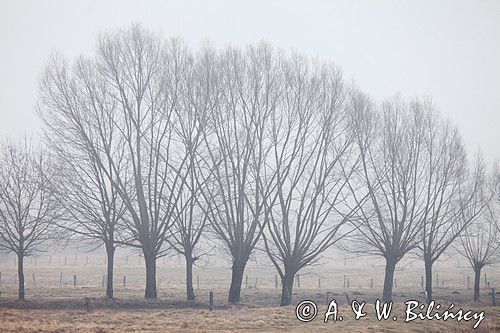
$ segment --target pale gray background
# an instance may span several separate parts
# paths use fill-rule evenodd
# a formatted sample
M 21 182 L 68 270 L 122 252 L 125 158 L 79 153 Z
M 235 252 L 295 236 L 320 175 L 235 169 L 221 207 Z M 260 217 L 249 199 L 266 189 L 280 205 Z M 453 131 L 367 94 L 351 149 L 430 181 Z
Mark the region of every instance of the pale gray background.
M 42 68 L 52 50 L 57 50 L 72 60 L 81 53 L 89 55 L 93 52 L 96 36 L 99 31 L 127 26 L 133 22 L 140 22 L 146 27 L 172 35 L 179 35 L 195 49 L 207 37 L 217 46 L 228 44 L 244 45 L 264 39 L 281 48 L 297 50 L 308 55 L 334 61 L 343 67 L 346 78 L 354 80 L 378 101 L 399 91 L 406 97 L 430 95 L 443 114 L 451 117 L 460 127 L 470 150 L 475 151 L 480 145 L 489 161 L 500 159 L 500 97 L 500 1 L 251 1 L 245 2 L 221 1 L 33 1 L 0 0 L 0 136 L 39 132 L 39 122 L 33 111 L 37 98 L 37 81 Z

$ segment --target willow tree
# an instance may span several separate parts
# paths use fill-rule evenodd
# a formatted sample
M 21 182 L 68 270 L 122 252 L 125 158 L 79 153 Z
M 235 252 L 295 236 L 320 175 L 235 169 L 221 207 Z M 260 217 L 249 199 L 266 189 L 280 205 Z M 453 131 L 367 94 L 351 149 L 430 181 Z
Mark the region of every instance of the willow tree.
M 266 252 L 277 270 L 282 281 L 281 306 L 291 305 L 294 277 L 303 268 L 318 262 L 323 254 L 340 236 L 339 231 L 349 217 L 351 210 L 346 203 L 348 193 L 347 180 L 352 176 L 357 160 L 353 143 L 347 124 L 346 94 L 340 70 L 332 65 L 310 63 L 306 58 L 295 55 L 282 61 L 283 83 L 281 102 L 271 115 L 270 133 L 271 151 L 268 158 L 268 178 L 273 188 L 266 207 L 269 221 L 263 238 Z
M 50 92 L 46 98 L 54 100 L 55 108 L 62 108 L 69 118 L 64 119 L 79 132 L 75 140 L 84 137 L 85 141 L 78 147 L 82 155 L 87 155 L 98 167 L 119 197 L 125 209 L 121 219 L 123 226 L 119 243 L 140 249 L 143 253 L 146 266 L 146 279 L 145 298 L 156 298 L 156 260 L 166 254 L 165 242 L 176 213 L 175 208 L 182 193 L 187 175 L 184 167 L 189 159 L 187 154 L 180 154 L 179 144 L 174 127 L 186 65 L 191 59 L 185 47 L 177 40 L 166 40 L 134 24 L 129 28 L 101 35 L 97 43 L 97 53 L 93 58 L 79 60 L 74 73 L 65 67 L 57 75 L 73 75 L 80 84 L 73 87 L 65 94 L 64 87 L 55 82 L 52 86 L 55 96 Z M 80 116 L 73 113 L 84 111 L 82 126 L 74 120 Z M 87 65 L 79 66 L 80 62 Z
M 494 210 L 493 206 L 490 201 L 489 206 L 476 218 L 472 224 L 468 226 L 465 230 L 459 237 L 460 245 L 458 249 L 461 254 L 467 258 L 474 272 L 474 301 L 480 300 L 480 290 L 481 270 L 486 266 L 495 264 L 500 258 L 499 254 L 500 252 L 500 231 L 498 219 L 498 211 Z
M 190 58 L 186 48 L 178 40 L 166 40 L 137 26 L 99 37 L 95 62 L 100 80 L 110 88 L 101 101 L 115 106 L 116 111 L 113 115 L 113 125 L 120 134 L 116 142 L 118 155 L 108 146 L 104 146 L 104 151 L 116 175 L 113 184 L 124 203 L 129 218 L 124 221 L 125 226 L 123 243 L 140 249 L 143 253 L 146 266 L 146 298 L 157 298 L 156 279 L 156 260 L 166 254 L 165 242 L 176 213 L 175 208 L 183 191 L 188 174 L 182 171 L 189 159 L 189 154 L 176 154 L 179 150 L 173 127 L 180 98 L 183 73 Z M 116 156 L 124 157 L 127 167 L 125 172 L 120 172 L 120 160 Z M 96 99 L 101 98 L 100 94 L 95 94 Z
M 443 121 L 433 112 L 432 106 L 426 105 L 431 108 L 426 112 L 425 141 L 424 158 L 427 162 L 427 170 L 424 182 L 426 189 L 426 207 L 422 229 L 422 241 L 418 246 L 419 254 L 424 261 L 426 278 L 425 287 L 428 302 L 432 301 L 432 266 L 454 242 L 474 220 L 484 207 L 485 203 L 483 196 L 484 188 L 484 169 L 478 159 L 470 168 L 464 147 L 457 130 L 448 122 Z
M 205 180 L 211 171 L 201 168 L 204 138 L 207 128 L 207 111 L 211 82 L 213 76 L 211 71 L 210 58 L 202 54 L 186 64 L 187 68 L 182 79 L 183 83 L 178 106 L 175 111 L 177 120 L 174 130 L 179 141 L 178 154 L 188 156 L 182 172 L 185 176 L 185 184 L 177 204 L 174 208 L 176 212 L 167 240 L 173 249 L 185 258 L 186 270 L 186 292 L 188 301 L 195 301 L 195 295 L 193 285 L 193 266 L 205 254 L 202 240 L 205 235 L 209 225 L 207 212 L 209 203 L 204 199 L 202 192 L 206 185 Z
M 61 236 L 55 222 L 60 216 L 60 209 L 54 194 L 45 179 L 55 176 L 55 171 L 45 153 L 33 146 L 30 140 L 25 139 L 18 142 L 8 141 L 2 142 L 0 148 L 0 252 L 15 253 L 17 257 L 18 291 L 18 299 L 25 301 L 24 259 L 42 251 Z
M 362 206 L 353 223 L 357 229 L 354 239 L 357 251 L 382 256 L 386 262 L 383 293 L 383 301 L 392 301 L 393 282 L 396 265 L 408 252 L 416 248 L 421 241 L 422 228 L 427 207 L 425 179 L 428 165 L 423 156 L 424 148 L 425 116 L 418 102 L 406 103 L 398 97 L 385 101 L 379 109 L 362 93 L 354 91 L 351 97 L 353 112 L 351 120 L 353 130 L 360 155 L 361 167 L 352 184 L 353 199 L 359 203 L 364 194 L 368 192 L 368 200 Z
M 246 265 L 260 238 L 265 224 L 265 204 L 269 191 L 269 182 L 263 180 L 266 157 L 269 151 L 266 139 L 266 131 L 269 121 L 269 115 L 276 106 L 279 94 L 277 56 L 267 44 L 261 44 L 256 47 L 250 47 L 243 51 L 233 48 L 229 48 L 218 54 L 214 52 L 207 53 L 215 77 L 211 89 L 208 110 L 208 123 L 205 137 L 203 168 L 211 170 L 209 179 L 205 178 L 207 185 L 203 194 L 209 205 L 207 210 L 212 232 L 222 243 L 232 262 L 232 275 L 228 299 L 229 303 L 238 303 L 240 299 L 242 281 Z
M 105 247 L 107 258 L 107 273 L 106 294 L 107 298 L 113 298 L 114 254 L 119 243 L 120 221 L 124 213 L 124 207 L 117 190 L 112 184 L 116 176 L 115 171 L 103 150 L 104 145 L 114 149 L 115 139 L 118 134 L 113 122 L 114 105 L 105 102 L 95 96 L 106 96 L 109 87 L 98 80 L 95 64 L 82 58 L 76 61 L 73 74 L 67 64 L 60 56 L 55 54 L 44 70 L 40 84 L 40 99 L 37 110 L 44 125 L 45 139 L 57 164 L 57 177 L 46 179 L 64 210 L 66 216 L 58 221 L 58 225 L 76 236 L 79 240 Z M 124 168 L 124 163 L 119 163 L 119 169 Z

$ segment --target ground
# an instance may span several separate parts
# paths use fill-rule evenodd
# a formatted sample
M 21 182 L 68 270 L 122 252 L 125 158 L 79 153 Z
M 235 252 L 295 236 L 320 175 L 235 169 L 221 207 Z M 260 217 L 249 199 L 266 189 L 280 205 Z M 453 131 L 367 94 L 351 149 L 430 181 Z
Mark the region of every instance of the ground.
M 81 256 L 73 258 L 42 258 L 26 262 L 26 303 L 16 302 L 16 278 L 14 260 L 10 258 L 0 263 L 1 280 L 0 311 L 0 332 L 161 332 L 165 331 L 184 332 L 205 332 L 236 331 L 259 332 L 280 331 L 303 332 L 328 331 L 349 332 L 473 332 L 474 321 L 415 321 L 404 323 L 404 302 L 411 299 L 423 302 L 425 297 L 421 287 L 422 267 L 418 261 L 401 262 L 396 273 L 396 287 L 394 291 L 395 308 L 393 312 L 399 320 L 376 320 L 373 303 L 380 296 L 383 279 L 383 262 L 369 259 L 354 258 L 312 268 L 300 275 L 300 289 L 296 283 L 293 296 L 293 306 L 279 307 L 279 288 L 275 289 L 274 270 L 270 266 L 256 261 L 251 263 L 246 270 L 247 282 L 243 282 L 242 300 L 239 306 L 229 306 L 226 301 L 230 272 L 227 266 L 216 264 L 196 268 L 194 272 L 194 284 L 198 302 L 185 302 L 184 271 L 183 264 L 176 259 L 158 262 L 159 299 L 150 301 L 143 299 L 144 267 L 139 258 L 117 260 L 115 272 L 115 300 L 107 301 L 103 298 L 102 277 L 106 267 L 100 258 Z M 481 281 L 482 292 L 479 304 L 472 302 L 472 290 L 466 286 L 468 275 L 472 286 L 472 272 L 468 266 L 458 263 L 458 259 L 450 259 L 437 265 L 434 271 L 439 284 L 435 289 L 435 300 L 446 309 L 451 303 L 464 310 L 485 311 L 485 318 L 475 332 L 500 332 L 500 307 L 492 307 L 491 289 L 485 288 L 488 284 L 493 288 L 500 279 L 499 268 L 492 267 L 484 271 L 488 276 Z M 300 322 L 295 315 L 295 307 L 301 300 L 311 300 L 318 304 L 318 315 L 313 321 L 306 323 Z M 340 304 L 339 313 L 345 318 L 341 321 L 323 323 L 327 293 Z M 351 299 L 366 301 L 367 316 L 357 320 L 347 303 L 345 291 Z M 210 311 L 208 302 L 210 290 L 214 292 L 214 310 Z M 90 298 L 91 309 L 87 312 L 84 305 L 84 297 Z M 76 288 L 72 283 L 76 274 Z M 124 275 L 127 282 L 123 286 Z
M 1 332 L 133 332 L 137 331 L 148 332 L 160 332 L 164 331 L 183 332 L 195 331 L 200 332 L 241 331 L 254 332 L 286 331 L 299 332 L 313 332 L 330 331 L 334 328 L 336 332 L 471 332 L 473 323 L 458 323 L 454 321 L 430 321 L 410 323 L 401 323 L 390 320 L 379 322 L 371 318 L 363 318 L 357 321 L 351 317 L 341 321 L 324 323 L 320 317 L 310 323 L 301 323 L 294 316 L 295 308 L 289 307 L 252 308 L 246 307 L 234 307 L 210 311 L 206 309 L 141 309 L 137 310 L 123 309 L 116 310 L 112 309 L 86 311 L 80 310 L 24 310 L 0 309 Z M 500 310 L 486 307 L 486 318 L 475 332 L 491 332 L 500 331 Z M 344 306 L 338 310 L 342 313 L 349 313 L 350 309 Z M 397 313 L 402 313 L 400 305 Z

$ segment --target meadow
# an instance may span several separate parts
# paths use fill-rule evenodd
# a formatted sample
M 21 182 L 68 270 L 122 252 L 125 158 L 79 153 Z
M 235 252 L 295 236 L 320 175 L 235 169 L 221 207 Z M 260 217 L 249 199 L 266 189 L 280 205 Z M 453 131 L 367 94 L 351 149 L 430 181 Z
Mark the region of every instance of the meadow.
M 144 300 L 143 295 L 145 273 L 141 258 L 131 255 L 117 255 L 114 280 L 115 286 L 115 299 L 110 301 L 103 298 L 104 290 L 102 283 L 105 266 L 104 256 L 92 254 L 56 254 L 51 257 L 43 256 L 31 261 L 27 260 L 25 270 L 27 303 L 19 303 L 16 299 L 17 276 L 13 257 L 5 257 L 1 263 L 0 332 L 126 332 L 141 331 L 150 332 L 173 331 L 187 332 L 244 331 L 329 331 L 333 330 L 355 332 L 473 332 L 473 322 L 415 320 L 404 324 L 404 302 L 411 299 L 424 302 L 425 296 L 421 284 L 423 268 L 419 260 L 409 258 L 399 264 L 395 275 L 394 312 L 400 320 L 377 321 L 374 314 L 374 303 L 381 295 L 384 270 L 383 261 L 369 257 L 347 257 L 332 253 L 338 260 L 312 267 L 302 273 L 294 285 L 293 306 L 279 307 L 280 286 L 275 284 L 275 270 L 262 258 L 256 258 L 247 266 L 242 293 L 242 302 L 238 305 L 228 305 L 227 290 L 230 280 L 230 268 L 222 262 L 207 264 L 194 269 L 194 285 L 197 302 L 185 302 L 184 268 L 182 260 L 176 257 L 158 260 L 157 276 L 159 296 L 157 300 Z M 472 303 L 472 269 L 459 257 L 436 263 L 434 287 L 434 299 L 445 307 L 453 302 L 459 308 L 485 311 L 485 318 L 476 332 L 500 332 L 500 307 L 492 307 L 491 288 L 495 288 L 500 280 L 500 273 L 497 267 L 486 267 L 481 283 L 481 302 Z M 302 300 L 313 300 L 318 306 L 318 316 L 309 323 L 300 322 L 295 316 L 295 306 Z M 323 315 L 326 310 L 327 292 L 330 299 L 335 299 L 340 307 L 338 312 L 346 315 L 344 321 L 323 323 Z M 367 316 L 356 321 L 347 301 L 345 293 L 353 300 L 366 301 Z M 209 292 L 214 292 L 214 309 L 209 309 Z M 90 311 L 85 310 L 84 297 L 89 299 Z M 471 283 L 467 289 L 467 277 Z

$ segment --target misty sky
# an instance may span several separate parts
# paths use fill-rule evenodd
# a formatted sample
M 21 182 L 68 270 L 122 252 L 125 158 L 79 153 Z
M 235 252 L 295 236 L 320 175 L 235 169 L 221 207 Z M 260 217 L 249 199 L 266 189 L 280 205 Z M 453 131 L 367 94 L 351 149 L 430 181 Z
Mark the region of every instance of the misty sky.
M 37 100 L 37 79 L 52 50 L 57 50 L 71 60 L 80 54 L 93 55 L 97 33 L 138 22 L 146 27 L 183 38 L 193 48 L 197 48 L 207 37 L 214 45 L 222 47 L 227 44 L 244 45 L 264 39 L 281 48 L 297 50 L 307 55 L 333 61 L 342 67 L 346 78 L 353 81 L 379 101 L 400 91 L 404 97 L 429 95 L 444 115 L 452 118 L 459 126 L 469 149 L 474 152 L 480 146 L 489 161 L 500 158 L 500 1 L 246 1 L 115 1 L 27 1 L 1 0 L 0 5 L 0 137 L 39 132 L 39 122 L 33 110 Z

